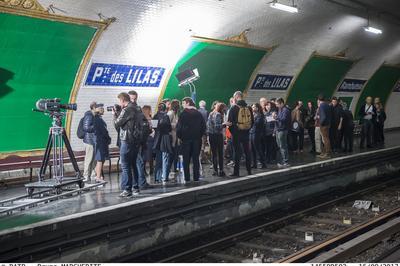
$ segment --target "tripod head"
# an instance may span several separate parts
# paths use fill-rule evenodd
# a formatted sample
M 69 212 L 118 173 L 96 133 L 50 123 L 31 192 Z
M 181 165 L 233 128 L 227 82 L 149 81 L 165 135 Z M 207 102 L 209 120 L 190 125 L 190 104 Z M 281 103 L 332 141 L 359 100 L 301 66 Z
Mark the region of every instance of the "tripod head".
M 62 119 L 65 117 L 66 113 L 65 111 L 53 111 L 41 110 L 34 108 L 31 110 L 34 112 L 38 112 L 43 113 L 53 119 L 52 124 L 54 126 L 62 127 Z

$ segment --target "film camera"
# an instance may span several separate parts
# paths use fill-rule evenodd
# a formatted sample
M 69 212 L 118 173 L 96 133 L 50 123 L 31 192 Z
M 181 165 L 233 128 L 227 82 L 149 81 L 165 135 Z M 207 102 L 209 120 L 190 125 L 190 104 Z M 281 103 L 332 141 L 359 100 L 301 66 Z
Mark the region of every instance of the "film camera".
M 38 111 L 45 112 L 60 112 L 62 109 L 67 110 L 71 110 L 76 111 L 77 109 L 77 104 L 73 104 L 69 103 L 67 104 L 63 104 L 61 103 L 61 99 L 57 98 L 53 98 L 55 99 L 41 99 L 36 102 L 36 107 Z
M 114 109 L 116 113 L 120 113 L 122 109 L 120 105 L 116 104 L 113 106 L 109 106 L 106 108 L 108 112 L 110 112 Z

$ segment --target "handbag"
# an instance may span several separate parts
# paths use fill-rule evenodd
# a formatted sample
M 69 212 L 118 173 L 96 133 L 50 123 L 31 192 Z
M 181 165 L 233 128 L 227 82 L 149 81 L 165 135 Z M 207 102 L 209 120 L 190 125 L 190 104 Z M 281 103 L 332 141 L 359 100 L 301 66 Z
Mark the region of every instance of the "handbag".
M 297 132 L 301 131 L 300 130 L 300 126 L 298 122 L 296 121 L 295 120 L 292 124 L 292 131 Z

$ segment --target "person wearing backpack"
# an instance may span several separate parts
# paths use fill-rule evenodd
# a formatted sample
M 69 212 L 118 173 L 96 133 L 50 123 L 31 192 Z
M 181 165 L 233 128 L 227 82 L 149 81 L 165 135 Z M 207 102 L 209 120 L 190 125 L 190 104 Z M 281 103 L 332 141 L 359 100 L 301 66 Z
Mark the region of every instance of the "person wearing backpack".
M 242 154 L 242 150 L 244 151 L 246 160 L 246 167 L 248 175 L 251 175 L 251 160 L 250 145 L 249 132 L 253 125 L 254 119 L 252 110 L 243 99 L 243 95 L 241 91 L 236 91 L 233 96 L 235 104 L 231 108 L 229 112 L 228 120 L 227 124 L 232 135 L 232 140 L 234 148 L 234 172 L 229 176 L 234 177 L 239 177 L 240 161 Z
M 137 168 L 138 176 L 138 180 L 139 184 L 137 184 L 142 190 L 150 186 L 147 182 L 145 174 L 145 167 L 143 157 L 143 150 L 145 150 L 148 136 L 150 135 L 151 131 L 150 125 L 148 121 L 145 117 L 140 106 L 137 104 L 138 96 L 136 91 L 133 90 L 128 92 L 129 97 L 131 102 L 132 102 L 135 109 L 136 115 L 136 124 L 134 134 L 137 139 L 138 139 L 139 147 L 138 155 L 136 161 L 133 166 Z
M 86 111 L 83 118 L 80 121 L 78 128 L 78 133 L 77 131 L 78 138 L 82 139 L 84 144 L 85 149 L 84 168 L 84 172 L 83 176 L 85 181 L 90 182 L 92 177 L 95 178 L 95 169 L 96 165 L 95 154 L 95 147 L 94 147 L 96 139 L 94 131 L 95 131 L 94 126 L 94 119 L 96 106 L 96 102 L 92 102 L 90 105 L 90 110 Z

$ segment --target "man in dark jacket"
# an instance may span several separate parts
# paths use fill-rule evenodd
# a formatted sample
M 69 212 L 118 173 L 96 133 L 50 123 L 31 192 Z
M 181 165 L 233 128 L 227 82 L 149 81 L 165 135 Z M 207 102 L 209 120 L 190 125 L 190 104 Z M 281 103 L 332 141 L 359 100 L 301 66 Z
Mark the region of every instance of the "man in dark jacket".
M 343 102 L 342 109 L 342 116 L 341 114 L 342 119 L 339 126 L 339 130 L 341 130 L 343 136 L 344 142 L 343 152 L 352 152 L 353 150 L 353 134 L 354 128 L 353 115 L 351 111 L 347 109 L 347 104 Z
M 227 124 L 232 135 L 232 139 L 234 150 L 234 172 L 229 176 L 234 177 L 239 177 L 240 162 L 242 155 L 242 149 L 244 153 L 246 161 L 246 167 L 248 175 L 251 175 L 251 162 L 250 143 L 249 132 L 254 123 L 254 118 L 252 110 L 243 99 L 243 95 L 241 91 L 236 91 L 233 96 L 235 104 L 231 108 L 229 111 L 228 120 Z
M 122 110 L 118 117 L 116 115 L 113 111 L 114 117 L 114 124 L 116 129 L 120 131 L 120 138 L 121 142 L 120 151 L 121 166 L 122 170 L 121 187 L 123 191 L 120 195 L 120 197 L 127 197 L 132 196 L 132 186 L 134 190 L 135 195 L 139 194 L 138 179 L 138 172 L 136 167 L 136 163 L 139 146 L 139 141 L 134 138 L 134 134 L 136 117 L 136 110 L 127 93 L 120 93 L 118 96 L 119 102 Z M 133 185 L 133 178 L 135 179 L 134 185 L 135 184 L 134 188 Z M 133 177 L 132 176 L 132 169 L 133 171 Z
M 169 156 L 172 152 L 172 146 L 170 133 L 172 129 L 171 123 L 166 111 L 166 106 L 162 101 L 158 106 L 158 111 L 153 118 L 153 120 L 158 120 L 157 127 L 155 130 L 154 143 L 152 148 L 156 155 L 155 162 L 156 160 L 155 169 L 155 183 L 161 183 L 165 184 L 168 180 L 168 176 L 170 164 L 169 160 Z
M 307 129 L 308 133 L 312 148 L 311 149 L 310 153 L 314 153 L 316 152 L 315 133 L 315 121 L 314 116 L 315 118 L 316 111 L 313 105 L 313 102 L 308 100 L 305 118 L 305 128 Z
M 279 168 L 284 167 L 289 167 L 288 143 L 287 144 L 288 138 L 288 131 L 291 126 L 291 113 L 289 109 L 285 104 L 284 100 L 281 98 L 276 99 L 276 105 L 278 109 L 278 113 L 274 113 L 273 117 L 276 121 L 276 129 L 275 127 L 276 135 L 276 139 L 277 145 L 280 151 L 281 157 L 281 162 L 277 164 Z
M 332 110 L 328 103 L 327 103 L 322 95 L 318 97 L 318 110 L 317 117 L 319 120 L 321 136 L 322 136 L 322 141 L 324 145 L 324 148 L 322 152 L 318 157 L 322 159 L 329 158 L 331 155 L 331 145 L 329 135 L 329 130 L 331 125 L 332 115 Z
M 83 120 L 83 131 L 85 132 L 83 140 L 85 149 L 84 168 L 84 172 L 83 176 L 85 181 L 90 181 L 91 177 L 95 177 L 92 173 L 94 174 L 95 167 L 96 163 L 95 158 L 95 151 L 94 146 L 96 141 L 94 131 L 94 114 L 96 106 L 96 102 L 92 102 L 90 105 L 90 110 L 85 112 Z
M 136 161 L 136 167 L 138 172 L 138 176 L 139 184 L 140 189 L 144 189 L 148 187 L 150 186 L 147 182 L 145 175 L 145 168 L 143 159 L 142 155 L 144 150 L 146 149 L 145 145 L 147 142 L 147 138 L 146 140 L 142 139 L 142 141 L 139 145 L 139 150 L 138 155 Z M 138 123 L 144 123 L 141 121 L 146 121 L 141 108 L 137 103 L 138 97 L 138 95 L 136 91 L 133 90 L 128 92 L 128 94 L 130 98 L 130 100 L 133 104 L 136 110 L 137 120 Z
M 374 131 L 374 125 L 375 127 L 374 121 L 376 121 L 377 110 L 372 101 L 372 97 L 367 97 L 366 100 L 366 104 L 362 105 L 358 113 L 359 119 L 360 117 L 360 122 L 362 125 L 361 133 L 360 148 L 364 148 L 364 144 L 366 139 L 368 149 L 369 148 L 372 148 L 373 137 Z
M 201 114 L 195 107 L 195 105 L 192 99 L 186 96 L 182 101 L 182 105 L 184 109 L 179 118 L 177 125 L 177 136 L 182 142 L 181 146 L 183 158 L 183 162 L 185 181 L 188 182 L 190 181 L 190 163 L 192 159 L 193 165 L 193 181 L 199 181 L 200 173 L 200 163 L 199 159 L 200 153 L 202 136 L 206 133 L 206 125 L 204 120 Z

